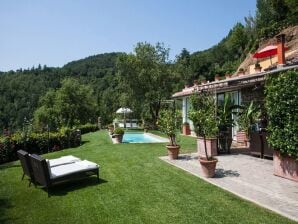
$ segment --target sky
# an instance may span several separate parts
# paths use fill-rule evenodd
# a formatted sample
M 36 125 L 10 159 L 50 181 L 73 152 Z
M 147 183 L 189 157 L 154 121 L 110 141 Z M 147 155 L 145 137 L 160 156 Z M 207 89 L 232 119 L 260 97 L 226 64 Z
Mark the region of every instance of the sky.
M 152 44 L 163 42 L 165 46 L 170 48 L 170 57 L 173 61 L 184 47 L 191 52 L 207 49 L 216 44 L 227 35 L 230 29 L 238 22 L 244 22 L 244 16 L 255 15 L 256 0 L 210 0 L 206 1 L 198 0 L 87 0 L 0 0 L 0 71 L 15 70 L 21 68 L 30 68 L 39 64 L 54 67 L 60 67 L 71 61 L 81 59 L 93 55 L 108 52 L 132 52 L 138 42 L 148 42 Z

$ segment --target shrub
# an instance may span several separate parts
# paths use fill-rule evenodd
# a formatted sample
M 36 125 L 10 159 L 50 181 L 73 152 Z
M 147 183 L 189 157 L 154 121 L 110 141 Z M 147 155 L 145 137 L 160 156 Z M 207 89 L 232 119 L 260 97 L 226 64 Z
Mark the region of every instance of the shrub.
M 46 133 L 48 132 L 38 133 L 32 132 L 27 135 L 23 135 L 22 133 L 18 132 L 10 136 L 0 137 L 0 164 L 3 163 L 15 160 L 17 160 L 17 151 L 21 149 L 25 150 L 30 153 L 42 154 L 43 153 L 55 151 L 72 147 L 80 146 L 81 142 L 81 133 L 76 130 L 72 129 L 63 128 L 58 132 L 54 132 Z
M 276 150 L 280 150 L 281 153 L 286 154 L 298 159 L 298 141 L 297 137 L 298 129 L 298 88 L 297 90 L 298 82 L 298 71 L 289 71 L 278 75 L 274 74 L 269 77 L 266 82 L 266 109 L 268 114 L 268 118 L 269 122 L 268 127 L 269 134 L 268 139 L 269 144 Z
M 114 134 L 121 135 L 125 134 L 124 133 L 124 130 L 121 128 L 117 128 L 114 130 Z
M 81 134 L 85 134 L 90 132 L 94 132 L 98 130 L 98 126 L 96 124 L 92 124 L 88 123 L 87 124 L 79 126 L 77 129 L 80 129 L 81 133 Z

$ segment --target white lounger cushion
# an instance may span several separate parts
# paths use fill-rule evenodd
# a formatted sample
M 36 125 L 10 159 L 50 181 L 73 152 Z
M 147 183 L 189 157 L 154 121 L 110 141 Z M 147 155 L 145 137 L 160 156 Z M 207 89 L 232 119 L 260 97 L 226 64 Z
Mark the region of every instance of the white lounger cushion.
M 52 167 L 50 171 L 51 179 L 53 179 L 65 176 L 71 174 L 83 171 L 87 171 L 89 170 L 98 168 L 98 165 L 92 162 L 85 160 L 84 161 L 80 161 L 72 163 L 54 167 Z
M 80 159 L 74 156 L 70 155 L 68 156 L 63 156 L 59 158 L 55 159 L 53 159 L 49 160 L 49 163 L 50 167 L 53 167 L 67 164 L 72 163 L 79 161 L 80 161 Z

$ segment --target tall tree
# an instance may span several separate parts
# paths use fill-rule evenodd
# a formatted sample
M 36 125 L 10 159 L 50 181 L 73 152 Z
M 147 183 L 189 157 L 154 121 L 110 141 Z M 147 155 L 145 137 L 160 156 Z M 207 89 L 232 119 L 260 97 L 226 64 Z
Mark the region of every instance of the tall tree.
M 132 107 L 135 112 L 144 118 L 148 117 L 152 124 L 155 125 L 161 108 L 162 101 L 169 98 L 172 92 L 172 86 L 174 77 L 171 65 L 169 59 L 169 49 L 159 42 L 154 46 L 148 43 L 138 43 L 134 49 L 134 53 L 126 55 L 122 55 L 119 59 L 117 65 L 119 81 L 122 90 L 122 94 L 126 94 L 126 105 L 122 105 Z
M 190 84 L 191 81 L 192 83 L 193 77 L 193 73 L 191 67 L 191 60 L 190 62 L 191 57 L 189 51 L 188 51 L 184 48 L 183 48 L 180 54 L 176 57 L 176 61 L 175 66 L 176 64 L 176 70 L 181 81 L 185 83 L 183 84 Z
M 96 108 L 95 99 L 93 96 L 93 89 L 89 86 L 80 84 L 77 80 L 72 78 L 69 78 L 62 81 L 62 84 L 61 88 L 55 91 L 51 89 L 40 101 L 40 106 L 35 112 L 35 122 L 39 127 L 43 127 L 49 124 L 53 128 L 61 127 L 63 126 L 70 127 L 74 127 L 75 125 L 84 124 L 88 122 L 95 121 L 96 112 Z

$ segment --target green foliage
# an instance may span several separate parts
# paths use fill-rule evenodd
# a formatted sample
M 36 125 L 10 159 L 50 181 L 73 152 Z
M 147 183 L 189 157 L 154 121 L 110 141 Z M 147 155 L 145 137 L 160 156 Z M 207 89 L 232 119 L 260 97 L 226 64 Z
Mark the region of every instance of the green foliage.
M 181 53 L 176 61 L 178 67 L 176 71 L 180 73 L 184 80 L 191 80 L 198 79 L 199 75 L 205 76 L 207 80 L 212 80 L 217 73 L 221 76 L 226 74 L 230 74 L 235 71 L 247 54 L 255 51 L 258 47 L 259 41 L 276 35 L 283 29 L 289 26 L 298 24 L 298 5 L 296 0 L 257 0 L 257 7 L 255 16 L 248 15 L 245 19 L 245 24 L 238 23 L 230 30 L 229 34 L 216 45 L 204 51 L 196 52 L 190 55 L 189 60 L 185 50 Z M 190 73 L 186 76 L 181 69 L 186 69 L 184 70 Z M 184 81 L 180 80 L 180 86 L 182 87 Z M 181 66 L 181 61 L 183 62 Z
M 188 116 L 193 123 L 195 131 L 197 135 L 197 136 L 208 137 L 214 137 L 217 135 L 218 129 L 218 124 L 216 114 L 216 106 L 214 98 L 210 93 L 203 92 L 199 94 L 193 94 L 190 99 L 191 104 L 192 106 L 189 112 Z
M 170 145 L 174 145 L 175 146 L 177 145 L 176 140 L 176 135 L 177 131 L 180 126 L 177 121 L 176 116 L 176 115 L 173 109 L 164 109 L 160 111 L 160 115 L 157 122 L 159 129 L 169 137 L 170 141 Z
M 232 127 L 234 124 L 234 120 L 233 122 L 232 115 L 233 111 L 236 107 L 231 98 L 231 95 L 229 94 L 225 94 L 224 99 L 223 105 L 218 105 L 217 111 L 218 121 L 219 128 L 224 129 Z
M 192 77 L 191 63 L 190 58 L 191 60 L 191 56 L 189 52 L 184 48 L 178 56 L 176 57 L 175 70 L 178 74 L 177 74 L 182 83 L 183 81 L 185 85 L 186 84 L 191 84 L 194 78 L 195 77 Z
M 81 143 L 81 134 L 75 130 L 71 129 L 64 128 L 57 132 L 52 132 L 46 133 L 48 132 L 40 133 L 32 132 L 25 136 L 23 133 L 17 132 L 10 136 L 0 137 L 0 164 L 3 163 L 15 160 L 17 159 L 17 151 L 21 149 L 25 150 L 31 153 L 41 154 L 47 152 L 51 152 L 68 148 L 73 147 L 79 146 Z
M 93 91 L 91 87 L 86 85 L 82 85 L 75 79 L 68 78 L 62 81 L 62 85 L 61 88 L 55 91 L 51 90 L 40 100 L 40 107 L 36 111 L 34 115 L 36 125 L 40 128 L 44 127 L 47 125 L 55 129 L 63 126 L 72 128 L 76 125 L 83 124 L 95 120 L 96 108 L 95 101 L 93 95 Z
M 79 129 L 81 132 L 81 134 L 89 133 L 90 132 L 94 132 L 98 130 L 98 126 L 96 124 L 92 124 L 88 123 L 87 124 L 78 126 L 76 129 Z
M 298 11 L 297 1 L 293 0 L 257 0 L 257 6 L 256 17 L 255 21 L 257 30 L 257 35 L 259 39 L 269 38 L 275 35 L 282 29 L 288 26 L 293 25 L 297 25 L 298 19 Z
M 169 54 L 169 49 L 165 48 L 163 44 L 158 43 L 154 46 L 148 43 L 138 43 L 134 50 L 134 54 L 125 54 L 119 57 L 117 64 L 119 84 L 122 96 L 122 107 L 126 107 L 133 108 L 134 113 L 137 117 L 141 117 L 149 121 L 154 126 L 156 123 L 161 107 L 161 102 L 166 99 L 170 98 L 173 91 L 174 76 L 172 76 L 173 72 L 168 58 Z
M 297 135 L 298 131 L 298 88 L 297 90 L 298 82 L 298 71 L 289 71 L 281 74 L 274 74 L 269 77 L 266 83 L 266 111 L 267 109 L 269 123 L 268 128 L 269 134 L 268 141 L 273 148 L 280 151 L 285 154 L 298 158 L 298 139 Z
M 117 127 L 114 131 L 114 134 L 119 135 L 123 135 L 124 133 L 124 129 L 118 127 L 118 129 Z
M 61 68 L 51 68 L 44 66 L 43 68 L 21 69 L 15 71 L 5 72 L 0 75 L 0 130 L 7 127 L 13 132 L 22 129 L 25 117 L 29 120 L 33 118 L 33 113 L 37 110 L 39 99 L 47 93 L 51 89 L 57 89 L 61 87 L 61 81 L 69 77 L 74 77 L 79 80 L 80 83 L 86 84 L 91 86 L 93 90 L 93 96 L 95 100 L 97 116 L 102 117 L 102 123 L 106 124 L 112 121 L 113 117 L 111 111 L 115 111 L 119 106 L 117 99 L 117 95 L 115 91 L 115 86 L 118 86 L 115 74 L 115 68 L 116 60 L 120 53 L 105 53 L 69 63 Z
M 280 30 L 288 26 L 298 24 L 298 5 L 296 0 L 257 0 L 256 16 L 248 15 L 245 19 L 245 24 L 238 23 L 230 30 L 229 34 L 216 45 L 206 50 L 190 54 L 185 48 L 176 58 L 174 63 L 168 60 L 169 49 L 165 48 L 162 44 L 153 45 L 146 43 L 137 44 L 134 54 L 114 53 L 102 54 L 71 62 L 60 68 L 50 68 L 46 66 L 7 72 L 0 72 L 0 129 L 9 128 L 12 132 L 22 129 L 25 118 L 32 119 L 34 111 L 37 119 L 41 119 L 40 123 L 47 121 L 54 124 L 61 122 L 59 116 L 55 116 L 57 112 L 44 104 L 50 104 L 51 94 L 45 96 L 50 89 L 55 90 L 61 87 L 61 81 L 70 77 L 75 77 L 80 83 L 91 86 L 93 90 L 92 95 L 95 101 L 95 113 L 102 118 L 102 124 L 109 124 L 113 119 L 113 112 L 122 106 L 133 108 L 135 117 L 144 119 L 154 125 L 159 114 L 162 100 L 170 97 L 172 93 L 181 89 L 183 85 L 201 77 L 207 80 L 212 80 L 217 73 L 221 76 L 234 72 L 247 54 L 256 50 L 260 40 L 276 35 Z M 37 111 L 39 99 L 47 101 L 42 104 Z M 68 125 L 77 124 L 77 120 L 70 119 Z M 91 116 L 91 121 L 85 121 L 95 123 L 95 117 Z
M 240 111 L 240 115 L 237 121 L 237 122 L 239 126 L 239 130 L 244 131 L 249 135 L 250 130 L 252 125 L 256 123 L 258 118 L 260 117 L 260 113 L 259 108 L 255 105 L 253 101 L 252 100 L 248 106 L 243 105 L 242 107 L 241 105 L 242 110 Z

